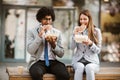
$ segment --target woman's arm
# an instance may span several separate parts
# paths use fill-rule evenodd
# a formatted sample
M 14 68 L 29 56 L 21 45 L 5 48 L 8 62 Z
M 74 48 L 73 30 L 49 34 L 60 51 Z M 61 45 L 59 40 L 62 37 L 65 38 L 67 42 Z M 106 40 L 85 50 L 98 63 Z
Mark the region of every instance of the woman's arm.
M 76 43 L 74 39 L 74 35 L 72 35 L 70 39 L 70 49 L 73 50 L 76 48 Z
M 95 53 L 100 53 L 102 44 L 102 39 L 101 30 L 97 28 L 96 31 L 97 32 L 96 35 L 98 39 L 98 44 L 96 45 L 93 41 L 93 43 L 90 47 L 91 50 Z
M 60 33 L 57 39 L 56 47 L 53 49 L 52 48 L 53 53 L 57 55 L 58 57 L 62 57 L 64 54 L 64 49 L 62 43 L 62 38 L 61 33 Z

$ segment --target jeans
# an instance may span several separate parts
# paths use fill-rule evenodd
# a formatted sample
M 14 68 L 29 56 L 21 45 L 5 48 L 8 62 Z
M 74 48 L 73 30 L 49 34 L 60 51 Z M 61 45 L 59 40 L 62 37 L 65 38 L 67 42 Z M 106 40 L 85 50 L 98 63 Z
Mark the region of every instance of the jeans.
M 95 80 L 95 73 L 99 71 L 99 65 L 93 63 L 89 63 L 86 65 L 82 64 L 84 63 L 78 62 L 74 64 L 73 67 L 75 71 L 74 78 L 74 80 L 83 80 L 83 74 L 85 71 L 86 75 L 86 80 Z

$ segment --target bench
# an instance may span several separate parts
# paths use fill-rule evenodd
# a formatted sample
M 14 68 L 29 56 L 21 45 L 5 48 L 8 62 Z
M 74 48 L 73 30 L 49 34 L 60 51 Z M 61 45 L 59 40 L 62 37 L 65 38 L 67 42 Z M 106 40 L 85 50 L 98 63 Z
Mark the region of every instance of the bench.
M 96 80 L 120 80 L 120 68 L 118 67 L 101 67 L 99 72 L 96 74 L 95 75 Z M 18 68 L 16 67 L 7 67 L 6 70 L 7 74 L 8 72 L 9 80 L 32 80 L 30 75 L 27 69 L 24 68 L 24 70 L 22 74 L 18 73 Z M 74 80 L 74 71 L 72 67 L 73 66 L 69 66 L 68 64 L 67 69 L 70 75 L 70 80 Z M 43 76 L 43 80 L 55 80 L 55 75 L 51 74 L 46 74 Z M 85 74 L 84 76 L 84 80 L 85 80 Z
M 7 74 L 8 72 L 9 80 L 32 80 L 32 79 L 27 69 L 23 67 L 23 72 L 19 69 L 17 68 L 19 67 L 7 67 L 6 70 Z M 55 75 L 47 73 L 43 75 L 43 80 L 55 80 Z
M 95 80 L 120 80 L 120 67 L 100 67 L 100 71 L 99 72 L 95 74 Z M 72 80 L 74 80 L 74 71 L 72 67 L 73 66 L 68 65 L 70 66 L 67 66 L 68 72 L 70 73 L 71 79 Z M 84 79 L 85 80 L 86 80 L 85 77 L 86 78 L 84 74 Z

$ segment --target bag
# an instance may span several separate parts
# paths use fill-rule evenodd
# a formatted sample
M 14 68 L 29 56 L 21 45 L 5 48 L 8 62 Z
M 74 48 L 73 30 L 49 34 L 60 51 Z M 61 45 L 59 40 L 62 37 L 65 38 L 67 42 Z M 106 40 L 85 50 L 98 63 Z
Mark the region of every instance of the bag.
M 90 63 L 92 62 L 87 61 L 84 57 L 82 58 L 77 62 L 80 62 L 84 64 L 85 66 Z

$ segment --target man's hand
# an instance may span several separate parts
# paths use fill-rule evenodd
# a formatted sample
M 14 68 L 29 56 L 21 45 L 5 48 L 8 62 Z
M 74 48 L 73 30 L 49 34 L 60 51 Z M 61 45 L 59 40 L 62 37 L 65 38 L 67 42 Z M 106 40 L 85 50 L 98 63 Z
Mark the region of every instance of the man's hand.
M 43 27 L 46 32 L 51 29 L 52 29 L 52 25 L 43 25 Z
M 40 33 L 39 31 L 39 35 L 41 38 L 43 34 L 52 28 L 52 25 L 43 25 L 41 28 Z
M 57 46 L 56 45 L 57 36 L 53 36 L 55 35 L 51 36 L 47 36 L 44 38 L 48 41 L 46 42 L 49 42 L 53 49 Z

